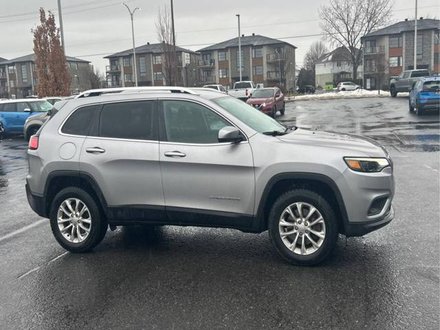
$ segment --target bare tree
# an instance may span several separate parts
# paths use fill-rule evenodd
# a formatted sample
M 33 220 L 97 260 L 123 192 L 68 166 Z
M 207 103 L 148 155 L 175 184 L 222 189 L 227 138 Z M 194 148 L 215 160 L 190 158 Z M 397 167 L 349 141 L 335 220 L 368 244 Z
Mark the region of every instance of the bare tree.
M 321 41 L 315 41 L 310 47 L 304 58 L 304 67 L 305 69 L 315 71 L 315 66 L 318 61 L 322 56 L 328 52 L 328 50 L 325 44 Z
M 68 71 L 66 58 L 61 46 L 59 29 L 56 27 L 54 15 L 49 10 L 47 18 L 43 8 L 40 8 L 40 24 L 36 28 L 32 30 L 34 37 L 33 41 L 34 45 L 36 72 L 38 83 L 37 88 L 37 92 L 40 97 L 49 96 L 65 96 L 70 95 L 70 76 Z
M 393 2 L 392 0 L 330 0 L 328 5 L 324 5 L 320 8 L 319 13 L 322 21 L 321 27 L 327 39 L 335 45 L 346 47 L 350 53 L 353 72 L 353 80 L 357 80 L 357 71 L 362 59 L 362 48 L 361 37 L 386 24 L 390 18 Z
M 173 44 L 173 38 L 171 22 L 171 17 L 170 12 L 166 6 L 159 9 L 158 15 L 158 19 L 156 23 L 156 28 L 159 41 L 162 45 L 163 74 L 167 85 L 174 86 L 179 82 L 179 75 L 177 65 L 177 56 L 175 48 Z

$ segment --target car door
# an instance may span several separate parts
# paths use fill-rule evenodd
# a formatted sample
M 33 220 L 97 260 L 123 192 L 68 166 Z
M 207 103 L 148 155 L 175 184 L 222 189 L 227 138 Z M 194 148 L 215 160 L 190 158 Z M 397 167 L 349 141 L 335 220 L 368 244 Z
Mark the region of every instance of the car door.
M 17 112 L 15 118 L 14 127 L 15 125 L 16 129 L 22 131 L 23 129 L 24 124 L 27 118 L 32 114 L 31 110 L 31 106 L 26 102 L 19 102 L 16 104 L 17 108 Z
M 15 132 L 18 130 L 17 127 L 17 115 L 18 117 L 17 111 L 16 102 L 9 102 L 3 104 L 2 114 L 1 112 L 5 130 L 7 132 Z
M 211 225 L 216 221 L 234 226 L 236 222 L 249 220 L 253 212 L 254 204 L 254 169 L 252 152 L 248 141 L 243 141 L 235 144 L 229 143 L 219 143 L 217 138 L 219 130 L 224 127 L 233 125 L 224 118 L 210 108 L 194 101 L 180 100 L 162 100 L 160 104 L 161 126 L 160 159 L 165 201 L 168 216 L 174 222 L 192 223 L 196 224 L 207 223 Z
M 144 101 L 130 101 L 109 103 L 103 105 L 98 117 L 97 123 L 88 135 L 82 148 L 80 162 L 80 170 L 91 175 L 100 187 L 108 205 L 118 219 L 131 220 L 161 220 L 164 215 L 164 202 L 159 161 L 158 122 L 156 100 L 146 100 Z

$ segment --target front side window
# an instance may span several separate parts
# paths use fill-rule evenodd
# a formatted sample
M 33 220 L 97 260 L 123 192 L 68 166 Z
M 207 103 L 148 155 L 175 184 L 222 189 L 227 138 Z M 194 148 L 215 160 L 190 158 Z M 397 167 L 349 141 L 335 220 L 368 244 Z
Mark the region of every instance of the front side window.
M 163 111 L 166 135 L 167 140 L 171 142 L 206 144 L 218 143 L 218 133 L 221 128 L 231 125 L 227 121 L 211 110 L 203 106 L 193 102 L 172 100 L 174 101 L 163 101 Z
M 63 126 L 60 132 L 67 134 L 85 136 L 89 135 L 90 130 L 94 122 L 96 122 L 97 116 L 99 112 L 100 106 L 96 105 L 92 106 L 88 106 L 81 108 L 77 109 L 67 120 Z
M 100 115 L 99 136 L 104 137 L 140 140 L 157 140 L 157 135 L 156 130 L 157 126 L 154 119 L 154 101 L 142 101 L 140 102 L 124 102 L 104 105 Z
M 259 133 L 272 132 L 276 131 L 282 133 L 286 131 L 286 127 L 285 127 L 272 118 L 261 112 L 253 107 L 238 99 L 231 97 L 226 96 L 214 99 L 212 101 L 221 107 L 239 120 Z
M 23 102 L 19 102 L 18 104 L 17 102 L 17 112 L 25 112 L 25 110 L 30 111 L 29 105 L 27 103 Z

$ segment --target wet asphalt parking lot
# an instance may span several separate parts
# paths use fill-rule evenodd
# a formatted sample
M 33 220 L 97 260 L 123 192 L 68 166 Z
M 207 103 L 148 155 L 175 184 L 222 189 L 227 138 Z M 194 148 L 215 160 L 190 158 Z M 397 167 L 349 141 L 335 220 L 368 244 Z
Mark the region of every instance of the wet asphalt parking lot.
M 65 252 L 52 237 L 48 221 L 40 218 L 30 209 L 26 200 L 24 185 L 27 170 L 25 142 L 20 138 L 5 139 L 0 144 L 0 329 L 77 329 L 82 328 L 105 329 L 200 329 L 222 328 L 251 329 L 273 328 L 378 329 L 439 329 L 439 243 L 440 221 L 439 165 L 440 133 L 439 114 L 434 112 L 421 117 L 408 113 L 407 97 L 300 101 L 288 103 L 285 115 L 276 119 L 290 125 L 362 135 L 374 138 L 385 146 L 393 157 L 396 185 L 394 204 L 396 216 L 391 224 L 364 237 L 347 239 L 341 236 L 332 257 L 318 267 L 297 267 L 286 264 L 271 247 L 267 232 L 257 235 L 222 229 L 166 227 L 157 228 L 137 227 L 109 231 L 103 242 L 91 253 L 79 255 Z

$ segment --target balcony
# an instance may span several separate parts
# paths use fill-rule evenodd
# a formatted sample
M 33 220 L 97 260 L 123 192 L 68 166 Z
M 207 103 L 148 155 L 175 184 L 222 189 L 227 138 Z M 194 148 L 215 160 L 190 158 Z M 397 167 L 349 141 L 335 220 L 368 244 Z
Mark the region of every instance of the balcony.
M 279 71 L 267 71 L 267 79 L 270 80 L 280 80 L 281 76 Z
M 120 71 L 120 66 L 118 65 L 113 65 L 109 66 L 106 66 L 106 72 L 120 72 L 121 70 Z
M 376 46 L 372 47 L 366 47 L 364 48 L 364 52 L 366 55 L 377 54 L 381 54 L 385 53 L 385 47 L 383 46 Z
M 285 54 L 281 53 L 282 54 L 275 53 L 271 53 L 273 54 L 267 54 L 266 56 L 266 60 L 268 63 L 272 63 L 280 61 L 285 61 Z
M 215 66 L 215 60 L 213 59 L 209 59 L 211 60 L 199 60 L 198 62 L 198 66 L 202 68 L 214 68 Z

